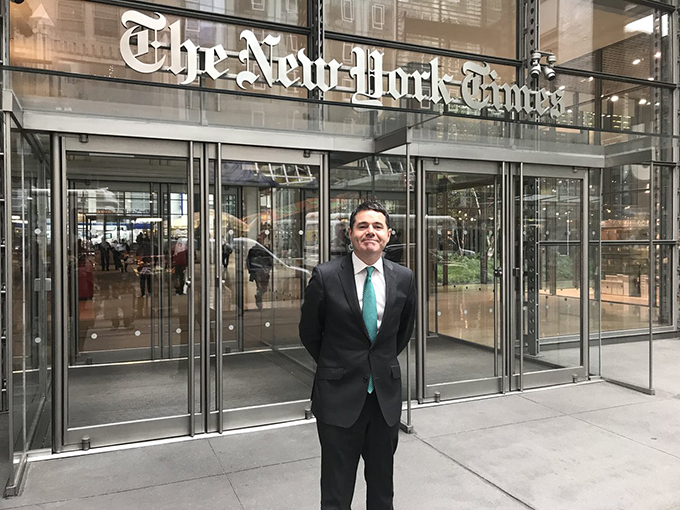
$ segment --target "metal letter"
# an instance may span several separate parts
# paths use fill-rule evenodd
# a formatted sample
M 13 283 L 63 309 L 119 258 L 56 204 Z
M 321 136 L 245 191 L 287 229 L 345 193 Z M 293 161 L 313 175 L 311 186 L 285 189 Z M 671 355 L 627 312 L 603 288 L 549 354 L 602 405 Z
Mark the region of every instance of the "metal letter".
M 125 63 L 135 71 L 146 74 L 155 72 L 161 68 L 165 60 L 165 56 L 158 58 L 158 49 L 160 46 L 158 39 L 158 31 L 165 29 L 167 24 L 165 17 L 159 13 L 155 13 L 159 18 L 154 18 L 135 11 L 126 11 L 121 17 L 121 22 L 126 29 L 130 22 L 137 24 L 126 30 L 120 40 L 119 46 L 121 54 Z M 145 55 L 149 52 L 149 46 L 154 47 L 154 63 L 145 63 L 140 61 L 137 57 Z M 137 37 L 137 52 L 133 53 L 131 46 L 131 41 L 133 37 Z M 154 31 L 154 40 L 149 45 L 149 29 Z
M 293 70 L 299 67 L 298 62 L 292 54 L 290 54 L 284 57 L 280 57 L 278 60 L 278 80 L 283 86 L 287 88 L 299 81 L 299 77 L 292 80 L 288 77 L 288 72 Z
M 421 103 L 426 99 L 429 99 L 429 97 L 424 95 L 422 85 L 423 81 L 430 79 L 430 72 L 425 72 L 415 71 L 408 76 L 413 77 L 414 83 L 414 98 Z
M 321 91 L 325 92 L 337 86 L 338 71 L 342 65 L 334 59 L 327 64 L 321 57 L 312 62 L 302 49 L 298 51 L 297 58 L 302 63 L 303 73 L 302 85 L 310 91 L 318 87 Z M 329 84 L 326 84 L 325 69 L 327 65 L 329 68 Z
M 378 106 L 382 106 L 380 99 L 362 99 L 362 97 L 370 98 L 375 97 L 380 98 L 382 95 L 382 54 L 376 51 L 369 54 L 369 59 L 373 59 L 374 63 L 373 72 L 375 76 L 376 68 L 379 67 L 380 71 L 379 85 L 376 83 L 374 88 L 377 89 L 370 92 L 368 91 L 366 77 L 369 76 L 371 71 L 367 62 L 365 50 L 362 48 L 354 47 L 351 52 L 355 55 L 355 64 L 349 71 L 350 76 L 354 77 L 356 85 L 355 92 L 352 96 L 351 102 L 355 104 Z M 375 94 L 378 89 L 380 94 Z
M 408 80 L 409 76 L 402 68 L 398 68 L 388 73 L 388 93 L 397 101 L 408 94 Z M 399 80 L 399 88 L 397 85 L 397 77 Z
M 211 48 L 202 48 L 199 50 L 205 54 L 205 72 L 214 80 L 216 80 L 228 71 L 228 67 L 222 71 L 218 71 L 215 66 L 217 64 L 227 59 L 227 55 L 226 51 L 221 44 Z M 215 58 L 217 55 L 218 59 Z
M 196 79 L 198 71 L 198 47 L 191 40 L 187 40 L 180 44 L 180 21 L 178 20 L 169 26 L 171 34 L 171 65 L 169 69 L 173 74 L 178 75 L 186 69 L 187 73 L 186 80 L 179 82 L 184 85 L 191 83 Z M 182 66 L 181 61 L 182 56 L 181 53 L 183 47 L 187 53 L 187 67 Z
M 453 101 L 446 85 L 454 78 L 451 75 L 444 74 L 440 79 L 438 75 L 439 69 L 438 57 L 436 57 L 430 61 L 431 75 L 431 88 L 432 86 L 431 97 L 434 104 L 438 103 L 442 98 L 445 106 Z
M 249 68 L 250 53 L 252 53 L 261 72 L 267 83 L 270 87 L 274 85 L 273 76 L 273 68 L 272 63 L 273 47 L 277 45 L 281 40 L 281 36 L 266 36 L 262 43 L 270 46 L 270 59 L 268 60 L 262 49 L 261 45 L 252 31 L 248 30 L 243 30 L 240 35 L 240 39 L 246 40 L 246 48 L 239 53 L 239 60 Z M 242 71 L 237 76 L 237 86 L 244 88 L 243 83 L 246 82 L 252 84 L 260 76 L 248 71 Z
M 487 106 L 489 101 L 488 97 L 481 100 L 483 91 L 482 87 L 483 77 L 489 75 L 491 70 L 489 65 L 485 63 L 481 65 L 468 61 L 463 64 L 462 71 L 465 76 L 461 84 L 461 96 L 465 104 L 470 108 L 479 110 Z

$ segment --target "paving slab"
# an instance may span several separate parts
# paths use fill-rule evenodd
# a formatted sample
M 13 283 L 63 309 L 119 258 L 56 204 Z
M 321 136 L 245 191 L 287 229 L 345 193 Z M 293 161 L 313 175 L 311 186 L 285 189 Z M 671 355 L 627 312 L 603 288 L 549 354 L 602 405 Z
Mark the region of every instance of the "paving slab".
M 680 459 L 589 424 L 569 415 L 555 418 L 438 437 L 426 440 L 433 446 L 532 507 L 539 510 L 571 510 L 575 508 L 624 509 L 666 510 L 680 503 Z
M 544 390 L 531 391 L 523 393 L 523 398 L 538 403 L 565 414 L 571 414 L 653 401 L 655 397 L 612 384 L 603 382 L 566 386 Z
M 138 448 L 30 463 L 25 485 L 20 496 L 3 501 L 3 508 L 13 508 L 18 506 L 53 502 L 182 481 L 223 474 L 223 471 L 208 441 L 195 440 Z
M 317 509 L 320 504 L 320 489 L 319 485 L 320 465 L 320 458 L 315 458 L 269 466 L 257 469 L 236 472 L 227 475 L 244 510 L 288 510 Z
M 554 417 L 563 414 L 543 405 L 525 399 L 518 395 L 497 397 L 485 399 L 453 403 L 445 405 L 413 410 L 413 421 L 416 435 L 421 438 L 428 438 L 509 424 Z
M 147 509 L 180 510 L 243 510 L 225 474 L 218 476 L 115 493 L 41 505 L 40 510 L 94 510 Z
M 578 415 L 577 417 L 587 422 L 646 445 L 673 455 L 680 458 L 680 399 L 654 400 L 646 403 L 616 408 L 595 411 Z
M 320 456 L 320 450 L 315 422 L 311 422 L 307 424 L 285 427 L 271 430 L 229 435 L 210 439 L 209 442 L 225 472 L 228 473 L 288 462 L 312 458 Z

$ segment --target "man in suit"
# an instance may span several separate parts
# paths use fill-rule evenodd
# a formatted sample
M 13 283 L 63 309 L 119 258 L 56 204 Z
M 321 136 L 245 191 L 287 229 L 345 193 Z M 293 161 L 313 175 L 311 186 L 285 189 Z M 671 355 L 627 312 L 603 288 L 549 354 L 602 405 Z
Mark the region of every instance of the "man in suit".
M 312 396 L 312 410 L 316 418 L 322 455 L 321 478 L 321 510 L 350 510 L 359 458 L 364 458 L 367 489 L 367 510 L 391 510 L 393 498 L 393 458 L 397 445 L 402 402 L 401 387 L 401 372 L 397 356 L 406 346 L 413 330 L 416 298 L 414 277 L 411 271 L 382 257 L 382 252 L 390 238 L 389 215 L 382 205 L 376 202 L 364 202 L 350 216 L 349 236 L 354 252 L 318 266 L 314 270 L 306 291 L 299 328 L 301 341 L 317 363 L 317 367 Z

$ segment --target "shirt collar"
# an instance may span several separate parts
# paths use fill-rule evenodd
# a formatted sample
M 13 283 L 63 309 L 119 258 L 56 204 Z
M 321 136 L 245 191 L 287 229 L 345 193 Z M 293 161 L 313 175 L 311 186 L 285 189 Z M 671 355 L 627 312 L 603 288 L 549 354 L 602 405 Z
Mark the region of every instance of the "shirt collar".
M 364 270 L 367 266 L 356 254 L 355 252 L 352 252 L 352 258 L 354 273 L 355 275 Z M 384 274 L 383 265 L 383 260 L 381 256 L 373 266 L 380 274 Z

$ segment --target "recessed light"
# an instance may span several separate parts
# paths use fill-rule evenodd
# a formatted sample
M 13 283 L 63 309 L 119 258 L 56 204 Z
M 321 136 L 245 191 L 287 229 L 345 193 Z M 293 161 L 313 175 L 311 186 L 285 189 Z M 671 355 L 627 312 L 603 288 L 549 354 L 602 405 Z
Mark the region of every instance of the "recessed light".
M 612 95 L 610 99 L 613 103 L 614 102 L 618 101 L 619 97 L 620 96 L 614 95 L 613 96 Z
M 661 52 L 659 51 L 657 51 L 654 56 L 658 59 L 659 58 L 661 58 Z
M 643 98 L 639 100 L 639 104 L 642 105 L 643 105 L 647 104 L 647 100 L 644 98 Z
M 660 106 L 660 102 L 656 102 L 655 105 L 656 106 Z
M 649 77 L 648 80 L 650 81 L 654 81 L 655 80 L 654 77 Z
M 565 90 L 566 87 L 563 85 L 559 87 L 559 90 Z
M 588 81 L 593 81 L 594 79 L 594 77 L 590 76 L 588 79 Z
M 634 65 L 637 65 L 641 63 L 641 59 L 637 58 L 636 59 L 632 61 L 633 66 Z

